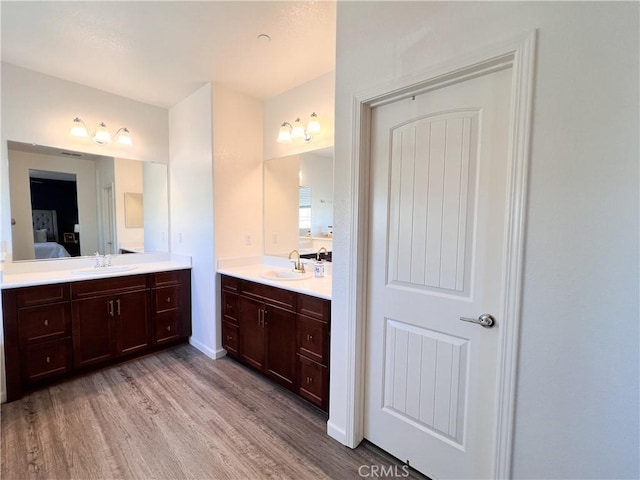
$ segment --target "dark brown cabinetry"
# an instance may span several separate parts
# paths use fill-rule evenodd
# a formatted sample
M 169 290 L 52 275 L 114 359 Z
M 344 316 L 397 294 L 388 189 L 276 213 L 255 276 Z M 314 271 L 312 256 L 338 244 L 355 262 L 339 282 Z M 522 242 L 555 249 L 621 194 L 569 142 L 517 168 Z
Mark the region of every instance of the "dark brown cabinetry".
M 228 276 L 222 276 L 222 322 L 223 346 L 227 351 L 228 355 L 257 370 L 326 411 L 328 407 L 328 356 L 330 321 L 330 301 Z
M 78 368 L 107 361 L 115 358 L 147 349 L 150 345 L 151 338 L 150 333 L 148 299 L 148 275 L 132 275 L 124 277 L 116 277 L 70 283 L 73 315 L 73 342 L 74 366 Z
M 9 376 L 9 366 L 7 362 L 7 391 L 20 387 L 22 377 L 28 382 L 36 382 L 69 372 L 72 368 L 71 313 L 69 303 L 69 286 L 23 288 L 17 295 L 3 297 L 3 309 L 10 314 L 4 314 L 5 338 L 5 355 L 10 355 L 15 359 L 14 376 Z
M 53 381 L 73 373 L 101 366 L 152 351 L 156 346 L 184 341 L 191 333 L 190 284 L 190 270 L 176 271 L 118 277 L 2 290 L 8 401 L 19 399 L 23 391 L 34 389 L 45 381 Z
M 328 410 L 328 385 L 329 367 L 328 363 L 329 355 L 329 330 L 330 306 L 328 302 L 321 299 L 305 295 L 299 295 L 297 307 L 298 314 L 297 335 L 298 391 L 300 395 L 324 410 Z
M 189 337 L 191 333 L 190 271 L 174 271 L 155 274 L 152 280 L 151 291 L 152 295 L 153 345 L 160 345 L 173 342 L 180 339 Z

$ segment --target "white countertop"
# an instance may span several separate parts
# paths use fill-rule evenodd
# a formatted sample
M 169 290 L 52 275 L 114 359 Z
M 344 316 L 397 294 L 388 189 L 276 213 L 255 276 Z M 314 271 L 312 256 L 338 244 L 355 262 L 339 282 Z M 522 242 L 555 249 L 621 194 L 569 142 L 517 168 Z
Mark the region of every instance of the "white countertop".
M 287 268 L 272 264 L 262 263 L 254 263 L 247 265 L 229 265 L 219 266 L 217 270 L 218 273 L 275 287 L 321 298 L 331 300 L 332 288 L 332 278 L 330 274 L 323 277 L 312 277 L 302 280 L 275 280 L 263 278 L 261 274 L 273 270 L 287 270 Z M 313 272 L 313 264 L 307 264 L 305 261 L 305 267 L 308 271 Z
M 114 256 L 112 265 L 117 267 L 127 265 L 130 269 L 123 271 L 111 271 L 107 268 L 95 268 L 95 273 L 91 272 L 80 274 L 72 273 L 77 270 L 92 270 L 92 259 L 86 256 L 81 264 L 79 259 L 74 262 L 58 262 L 55 269 L 49 265 L 45 265 L 40 269 L 31 265 L 26 268 L 13 268 L 11 272 L 4 270 L 0 288 L 5 289 L 70 282 L 115 277 L 134 275 L 191 268 L 191 258 L 186 256 L 166 255 L 149 255 L 139 257 L 135 255 L 126 255 Z

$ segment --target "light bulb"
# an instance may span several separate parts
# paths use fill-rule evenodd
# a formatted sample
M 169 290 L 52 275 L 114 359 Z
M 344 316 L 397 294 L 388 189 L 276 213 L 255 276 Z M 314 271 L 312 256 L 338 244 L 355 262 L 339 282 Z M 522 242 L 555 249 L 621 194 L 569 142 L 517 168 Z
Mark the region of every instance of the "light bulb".
M 310 133 L 319 133 L 320 131 L 320 124 L 318 120 L 317 114 L 315 112 L 310 115 L 309 121 L 307 125 L 307 132 Z
M 300 120 L 300 118 L 297 118 L 294 123 L 292 129 L 291 134 L 292 138 L 306 138 L 304 126 Z
M 286 122 L 281 125 L 279 132 L 278 139 L 277 137 L 277 142 L 282 143 L 288 143 L 292 141 L 291 131 Z
M 95 133 L 93 138 L 95 142 L 99 144 L 103 144 L 110 143 L 112 139 L 110 134 L 107 129 L 105 123 L 100 123 Z
M 73 122 L 71 132 L 72 136 L 84 137 L 88 137 L 88 132 L 82 120 L 77 117 L 73 120 Z
M 122 128 L 118 136 L 118 143 L 128 145 L 132 145 L 132 138 L 131 138 L 129 130 L 126 128 Z

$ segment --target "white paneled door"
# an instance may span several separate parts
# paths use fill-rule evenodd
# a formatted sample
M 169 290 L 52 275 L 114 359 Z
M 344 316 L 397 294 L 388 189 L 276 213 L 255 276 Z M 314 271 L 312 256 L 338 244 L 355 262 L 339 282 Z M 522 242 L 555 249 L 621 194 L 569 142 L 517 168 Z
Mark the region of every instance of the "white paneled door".
M 494 470 L 498 343 L 501 325 L 498 313 L 503 287 L 504 246 L 511 75 L 510 67 L 372 109 L 369 248 L 368 253 L 365 438 L 432 478 L 491 478 Z M 495 326 L 487 327 L 460 318 L 478 319 L 483 313 L 495 316 Z

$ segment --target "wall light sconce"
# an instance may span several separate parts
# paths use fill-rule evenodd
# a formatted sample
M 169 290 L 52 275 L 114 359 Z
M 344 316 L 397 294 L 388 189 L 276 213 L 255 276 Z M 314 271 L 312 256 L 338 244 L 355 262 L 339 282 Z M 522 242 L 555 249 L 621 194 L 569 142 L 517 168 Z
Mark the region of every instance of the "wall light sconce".
M 280 128 L 277 142 L 282 143 L 288 143 L 295 139 L 303 139 L 306 143 L 310 143 L 312 140 L 312 133 L 320 133 L 320 124 L 316 113 L 315 112 L 311 114 L 308 122 L 306 128 L 298 116 L 292 125 L 287 122 L 283 123 Z
M 71 132 L 72 136 L 85 137 L 90 138 L 96 145 L 106 145 L 112 142 L 116 139 L 118 143 L 126 145 L 132 145 L 132 141 L 129 130 L 125 127 L 118 129 L 114 135 L 111 135 L 106 126 L 102 121 L 93 133 L 89 133 L 85 123 L 77 116 L 73 121 Z

